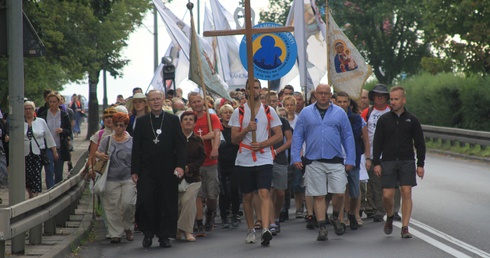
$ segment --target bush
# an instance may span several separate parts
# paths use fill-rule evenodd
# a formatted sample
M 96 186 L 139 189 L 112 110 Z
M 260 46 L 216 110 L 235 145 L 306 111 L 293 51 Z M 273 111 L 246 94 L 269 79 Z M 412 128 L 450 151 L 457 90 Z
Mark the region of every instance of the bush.
M 406 80 L 401 84 L 407 89 L 407 109 L 418 117 L 422 124 L 450 127 L 461 127 L 462 120 L 460 92 L 460 88 L 464 83 L 466 79 L 447 73 L 437 74 L 439 75 L 422 74 Z
M 483 78 L 481 77 L 474 76 L 465 80 L 465 84 L 461 88 L 462 111 L 463 119 L 462 127 L 473 130 L 490 131 L 490 78 L 488 77 Z

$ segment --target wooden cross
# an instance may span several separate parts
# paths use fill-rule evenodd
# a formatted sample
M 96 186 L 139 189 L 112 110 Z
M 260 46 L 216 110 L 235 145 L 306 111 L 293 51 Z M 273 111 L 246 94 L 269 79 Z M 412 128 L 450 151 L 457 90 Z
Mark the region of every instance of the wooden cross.
M 247 55 L 248 77 L 249 101 L 248 101 L 251 112 L 251 121 L 255 121 L 254 87 L 254 74 L 253 51 L 253 45 L 252 38 L 253 34 L 267 33 L 282 32 L 290 32 L 294 31 L 294 27 L 292 26 L 275 27 L 261 28 L 253 28 L 252 25 L 251 13 L 250 0 L 245 0 L 245 29 L 231 30 L 224 30 L 206 31 L 202 34 L 207 37 L 210 36 L 220 36 L 245 35 L 246 39 Z M 256 136 L 255 131 L 252 134 L 252 142 L 256 142 Z

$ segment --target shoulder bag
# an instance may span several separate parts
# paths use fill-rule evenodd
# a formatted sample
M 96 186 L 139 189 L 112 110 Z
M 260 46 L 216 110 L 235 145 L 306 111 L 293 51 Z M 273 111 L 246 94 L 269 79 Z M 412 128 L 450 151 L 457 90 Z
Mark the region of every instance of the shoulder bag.
M 40 150 L 41 162 L 42 165 L 48 165 L 50 164 L 50 160 L 47 154 L 47 150 L 45 149 L 41 149 L 34 135 L 34 133 L 32 137 L 34 139 L 37 145 Z
M 106 170 L 106 166 L 107 168 L 108 161 L 105 161 L 98 159 L 93 167 L 93 170 L 98 173 L 103 175 Z M 105 154 L 108 154 L 108 151 L 111 143 L 112 137 L 113 136 L 109 136 L 109 141 L 108 139 L 107 145 L 105 150 Z

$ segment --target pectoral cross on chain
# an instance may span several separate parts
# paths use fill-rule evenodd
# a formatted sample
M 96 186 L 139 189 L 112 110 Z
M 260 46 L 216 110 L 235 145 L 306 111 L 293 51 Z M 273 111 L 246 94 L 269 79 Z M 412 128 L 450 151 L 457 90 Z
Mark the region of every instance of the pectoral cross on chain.
M 153 140 L 154 144 L 157 144 L 159 141 L 158 136 L 156 136 L 158 137 Z
M 258 28 L 252 28 L 252 22 L 250 0 L 245 0 L 245 29 L 231 30 L 225 30 L 205 31 L 203 35 L 207 37 L 208 36 L 222 36 L 239 35 L 244 34 L 246 38 L 248 77 L 248 82 L 249 96 L 254 96 L 254 77 L 253 46 L 253 34 L 267 33 L 282 32 L 291 32 L 295 30 L 293 26 Z M 255 121 L 254 101 L 253 97 L 248 100 L 251 111 L 251 121 Z M 252 134 L 252 142 L 256 142 L 256 136 L 255 131 Z

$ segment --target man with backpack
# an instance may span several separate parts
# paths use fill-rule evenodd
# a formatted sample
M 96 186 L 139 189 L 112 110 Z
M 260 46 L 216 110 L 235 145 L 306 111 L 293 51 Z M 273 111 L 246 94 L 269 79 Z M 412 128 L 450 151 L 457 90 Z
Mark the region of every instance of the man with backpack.
M 231 139 L 234 144 L 239 144 L 239 149 L 235 163 L 240 180 L 240 185 L 243 195 L 243 207 L 248 229 L 246 243 L 255 243 L 255 236 L 252 201 L 255 190 L 257 191 L 261 202 L 261 215 L 263 228 L 261 245 L 268 246 L 272 238 L 272 234 L 268 228 L 270 215 L 270 208 L 271 204 L 270 195 L 271 184 L 273 172 L 273 162 L 275 155 L 272 146 L 283 139 L 280 120 L 274 109 L 260 102 L 259 97 L 261 88 L 260 81 L 255 78 L 253 89 L 253 96 L 248 96 L 248 100 L 242 107 L 235 109 L 229 123 L 232 128 L 231 135 Z M 253 142 L 253 131 L 256 135 L 256 140 Z M 250 112 L 253 108 L 254 113 Z M 249 106 L 253 103 L 252 108 Z M 247 88 L 249 87 L 247 80 Z
M 376 125 L 378 120 L 382 115 L 391 111 L 391 107 L 388 103 L 389 95 L 388 86 L 381 84 L 377 84 L 368 94 L 369 101 L 373 101 L 373 106 L 366 109 L 361 113 L 361 117 L 367 122 L 370 149 L 370 153 L 374 153 L 372 148 L 374 136 L 376 129 Z M 372 165 L 368 172 L 369 177 L 368 186 L 368 192 L 370 192 L 370 199 L 372 206 L 372 211 L 366 211 L 367 216 L 373 216 L 373 222 L 382 222 L 385 214 L 382 202 L 382 190 L 380 178 L 375 175 Z M 398 212 L 400 205 L 400 194 L 398 189 L 395 195 L 395 220 L 401 220 L 401 219 L 397 212 Z

